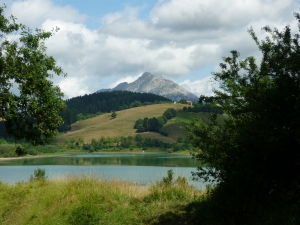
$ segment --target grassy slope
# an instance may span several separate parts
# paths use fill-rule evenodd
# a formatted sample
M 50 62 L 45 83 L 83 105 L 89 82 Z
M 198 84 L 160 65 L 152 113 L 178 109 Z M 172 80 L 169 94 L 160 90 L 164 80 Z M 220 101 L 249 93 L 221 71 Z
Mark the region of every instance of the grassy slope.
M 104 114 L 97 117 L 92 118 L 82 121 L 80 121 L 72 125 L 72 129 L 71 132 L 59 135 L 57 139 L 59 144 L 63 144 L 64 140 L 67 139 L 73 138 L 77 139 L 81 136 L 88 144 L 94 137 L 97 141 L 101 136 L 108 137 L 123 136 L 136 135 L 136 131 L 133 127 L 137 119 L 146 117 L 150 118 L 154 117 L 158 117 L 162 115 L 166 109 L 173 108 L 178 111 L 178 114 L 176 117 L 168 121 L 168 122 L 163 129 L 169 133 L 169 137 L 165 137 L 157 133 L 148 132 L 142 133 L 142 137 L 156 138 L 165 142 L 171 143 L 176 141 L 177 137 L 180 135 L 184 135 L 187 133 L 181 128 L 186 124 L 193 119 L 207 118 L 209 114 L 205 113 L 201 113 L 179 112 L 183 107 L 185 105 L 179 104 L 158 104 L 156 105 L 151 105 L 143 107 L 132 108 L 127 110 L 119 111 L 117 112 L 117 116 L 115 119 L 111 119 L 111 113 Z
M 72 130 L 69 132 L 58 137 L 58 142 L 59 144 L 63 143 L 64 139 L 77 138 L 81 137 L 88 143 L 94 138 L 98 140 L 101 136 L 107 137 L 136 135 L 136 131 L 133 127 L 137 119 L 147 117 L 156 117 L 161 116 L 166 109 L 171 107 L 177 110 L 182 109 L 182 105 L 166 104 L 159 104 L 157 105 L 153 105 L 142 107 L 133 108 L 126 110 L 121 111 L 117 111 L 117 116 L 115 119 L 111 119 L 111 113 L 104 114 L 100 116 L 88 119 L 83 121 L 79 121 L 72 125 Z M 172 139 L 166 137 L 164 141 L 172 141 Z
M 195 119 L 196 120 L 201 120 L 199 119 L 207 120 L 209 117 L 209 113 L 197 113 L 184 111 L 180 110 L 182 111 L 177 112 L 177 116 L 169 121 L 168 122 L 164 127 L 163 129 L 170 134 L 170 138 L 171 136 L 175 141 L 179 135 L 185 136 L 188 133 L 182 129 L 185 126 L 190 122 Z M 223 121 L 223 117 L 225 116 L 219 115 L 218 117 L 218 121 Z

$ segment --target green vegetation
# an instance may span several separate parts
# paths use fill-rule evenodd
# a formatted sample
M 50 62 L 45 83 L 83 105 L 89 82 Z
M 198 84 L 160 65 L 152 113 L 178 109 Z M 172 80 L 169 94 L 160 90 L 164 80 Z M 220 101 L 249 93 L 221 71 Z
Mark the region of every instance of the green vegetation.
M 166 177 L 147 188 L 139 186 L 133 183 L 116 180 L 112 181 L 85 176 L 75 177 L 68 176 L 64 179 L 48 180 L 44 169 L 37 169 L 27 182 L 20 182 L 15 185 L 0 183 L 0 224 L 190 224 L 242 224 L 246 225 L 263 224 L 280 224 L 297 225 L 300 220 L 300 143 L 299 139 L 300 127 L 299 115 L 300 111 L 300 53 L 299 34 L 293 35 L 288 25 L 282 32 L 268 27 L 262 28 L 272 36 L 260 42 L 251 28 L 249 32 L 263 54 L 259 67 L 252 56 L 240 61 L 238 51 L 231 51 L 232 57 L 224 57 L 224 63 L 220 63 L 221 71 L 213 74 L 220 86 L 213 97 L 200 96 L 200 104 L 193 109 L 188 108 L 173 118 L 166 112 L 163 116 L 171 120 L 162 128 L 165 132 L 175 130 L 168 138 L 156 133 L 147 132 L 134 136 L 133 126 L 136 119 L 131 115 L 139 115 L 143 118 L 157 118 L 170 106 L 166 104 L 138 107 L 142 103 L 135 99 L 130 106 L 139 108 L 120 111 L 114 120 L 110 120 L 112 114 L 108 113 L 85 121 L 78 122 L 72 125 L 72 132 L 60 135 L 59 140 L 71 148 L 83 148 L 91 152 L 100 149 L 108 149 L 116 147 L 131 148 L 135 146 L 143 147 L 162 143 L 162 139 L 168 140 L 174 151 L 180 151 L 187 142 L 184 131 L 179 128 L 195 116 L 203 119 L 199 123 L 196 119 L 186 127 L 190 141 L 195 147 L 201 149 L 193 156 L 201 161 L 202 166 L 193 174 L 195 179 L 201 178 L 212 183 L 205 195 L 189 186 L 185 178 L 178 177 L 175 181 L 171 169 Z M 32 80 L 32 76 L 24 77 L 25 83 L 20 83 L 21 98 L 5 98 L 11 94 L 6 88 L 10 86 L 10 79 L 22 80 L 12 67 L 1 71 L 8 76 L 1 84 L 1 103 L 9 105 L 0 116 L 6 120 L 9 128 L 15 128 L 13 135 L 18 138 L 22 136 L 37 143 L 46 141 L 53 136 L 52 128 L 60 123 L 56 116 L 53 126 L 41 129 L 39 120 L 34 121 L 36 114 L 22 114 L 24 109 L 14 107 L 14 101 L 23 101 L 34 105 L 28 112 L 44 109 L 35 105 L 35 98 L 30 102 L 30 94 L 34 95 L 40 84 L 33 82 L 33 91 L 25 85 Z M 53 60 L 44 55 L 44 48 L 40 41 L 52 35 L 38 30 L 36 36 L 24 30 L 19 41 L 25 45 L 19 49 L 35 53 L 32 57 L 40 56 L 42 61 L 59 75 L 62 71 L 56 67 Z M 9 54 L 15 55 L 14 49 L 18 44 L 5 41 L 0 46 L 9 53 L 0 59 L 0 65 L 10 66 Z M 52 96 L 56 93 L 60 98 L 62 94 L 44 79 L 50 77 L 46 72 L 37 70 L 42 77 L 40 81 L 48 88 L 41 90 Z M 13 22 L 11 27 L 2 15 L 2 32 L 8 33 L 24 27 Z M 217 109 L 226 112 L 226 116 L 198 112 L 199 110 Z M 26 144 L 17 146 L 16 154 L 21 156 L 27 154 Z M 8 145 L 6 141 L 1 139 L 1 151 Z M 58 98 L 49 100 L 59 103 L 58 110 L 63 106 Z M 295 14 L 300 28 L 300 14 Z M 36 64 L 30 70 L 35 75 Z M 156 135 L 160 135 L 161 140 L 152 138 Z M 45 97 L 38 89 L 39 97 Z M 176 111 L 181 106 L 174 106 Z M 4 12 L 1 7 L 0 16 Z M 11 102 L 6 99 L 16 99 Z M 17 123 L 11 123 L 15 118 Z M 21 60 L 25 67 L 28 65 Z M 147 135 L 153 136 L 147 139 Z M 33 137 L 27 138 L 29 134 Z
M 51 145 L 33 146 L 29 143 L 24 141 L 18 141 L 15 145 L 15 141 L 11 139 L 0 139 L 0 158 L 17 157 L 16 151 L 16 146 L 20 145 L 25 152 L 27 156 L 47 155 L 52 154 L 56 155 L 64 153 L 88 151 L 88 152 L 107 151 L 138 151 L 145 150 L 149 151 L 180 152 L 188 155 L 190 151 L 194 151 L 198 149 L 191 146 L 186 138 L 187 132 L 182 129 L 185 125 L 194 119 L 204 119 L 208 118 L 208 113 L 196 113 L 181 111 L 182 106 L 171 104 L 159 104 L 157 105 L 149 105 L 145 107 L 139 107 L 118 112 L 118 117 L 111 121 L 111 114 L 105 114 L 83 121 L 78 122 L 72 125 L 75 130 L 58 136 L 58 141 L 59 145 L 55 144 L 56 140 Z M 158 117 L 164 113 L 170 106 L 176 109 L 176 117 L 169 120 L 162 129 L 169 134 L 168 137 L 162 135 L 158 133 L 150 132 L 146 132 L 137 134 L 132 127 L 135 120 L 133 115 L 138 115 L 145 116 L 154 115 Z M 182 143 L 177 141 L 179 136 L 183 138 Z M 219 119 L 224 118 L 220 114 Z
M 111 114 L 111 116 L 114 120 L 117 116 L 117 114 L 114 110 Z
M 26 151 L 22 146 L 18 145 L 16 148 L 15 154 L 16 152 L 17 156 L 24 156 L 28 153 Z
M 47 176 L 44 174 L 46 174 L 45 169 L 37 168 L 38 169 L 34 170 L 34 174 L 30 176 L 30 180 L 31 182 L 34 181 L 42 181 L 46 180 Z
M 197 103 L 196 105 L 195 103 L 193 107 L 189 106 L 188 107 L 184 106 L 183 109 L 184 111 L 195 112 L 204 112 L 213 113 L 222 114 L 224 113 L 222 109 L 213 107 L 209 104 L 207 103 L 203 104 L 205 103 Z
M 263 56 L 259 66 L 253 57 L 249 57 L 244 60 L 238 60 L 239 55 L 238 51 L 232 51 L 232 57 L 224 57 L 224 63 L 220 64 L 221 72 L 214 73 L 214 78 L 220 85 L 220 89 L 214 91 L 215 95 L 211 97 L 200 96 L 200 100 L 211 104 L 215 107 L 224 110 L 228 116 L 223 124 L 216 123 L 216 115 L 212 115 L 210 121 L 201 123 L 193 122 L 189 127 L 190 137 L 195 146 L 200 147 L 201 151 L 194 156 L 209 166 L 199 167 L 198 172 L 194 174 L 195 178 L 200 177 L 208 181 L 213 181 L 216 186 L 209 194 L 207 200 L 200 204 L 197 213 L 202 220 L 202 224 L 299 224 L 300 218 L 300 144 L 299 140 L 300 126 L 299 116 L 300 112 L 299 98 L 300 94 L 300 51 L 299 34 L 292 35 L 291 28 L 287 25 L 282 32 L 266 27 L 262 28 L 271 35 L 264 40 L 259 41 L 253 30 L 249 29 L 250 34 L 256 43 Z M 300 14 L 294 13 L 297 19 L 300 27 Z
M 136 151 L 147 150 L 166 151 L 170 153 L 173 152 L 185 151 L 185 153 L 193 152 L 198 150 L 198 148 L 194 148 L 190 143 L 189 145 L 189 139 L 180 135 L 179 135 L 175 143 L 167 143 L 160 140 L 156 138 L 152 138 L 144 137 L 140 134 L 136 134 L 135 136 L 131 136 L 125 137 L 126 136 L 116 137 L 118 136 L 112 137 L 100 137 L 97 141 L 96 139 L 92 139 L 91 143 L 84 143 L 82 138 L 77 139 L 71 138 L 70 140 L 66 139 L 65 140 L 64 144 L 67 149 L 80 150 L 91 152 L 110 152 L 117 151 L 115 152 L 126 151 Z
M 187 100 L 183 98 L 181 99 L 180 99 L 179 103 L 183 104 L 187 104 Z
M 5 158 L 23 156 L 30 156 L 45 155 L 61 153 L 68 153 L 68 149 L 61 147 L 63 146 L 52 145 L 54 144 L 42 145 L 34 146 L 29 143 L 23 142 L 17 144 L 8 142 L 6 143 L 0 144 L 0 158 Z M 18 154 L 18 151 L 22 151 L 20 152 Z
M 64 101 L 62 100 L 63 94 L 58 87 L 54 85 L 50 79 L 55 75 L 66 75 L 60 67 L 56 66 L 54 58 L 46 55 L 46 48 L 44 41 L 54 35 L 54 30 L 51 32 L 46 32 L 40 29 L 36 29 L 33 33 L 29 28 L 24 25 L 17 23 L 15 17 L 6 18 L 4 15 L 4 7 L 0 7 L 0 34 L 1 38 L 0 49 L 0 103 L 1 107 L 0 112 L 0 119 L 5 125 L 7 134 L 16 139 L 25 139 L 35 144 L 43 144 L 50 141 L 57 133 L 57 129 L 63 122 L 59 114 L 65 107 Z M 17 87 L 19 93 L 15 95 L 12 91 L 13 87 Z M 13 34 L 14 38 L 10 38 Z
M 71 130 L 71 125 L 77 121 L 94 117 L 101 114 L 106 113 L 113 111 L 117 111 L 143 106 L 162 103 L 171 102 L 171 100 L 164 97 L 149 93 L 139 93 L 127 91 L 114 91 L 110 92 L 100 92 L 82 96 L 75 97 L 67 100 L 66 101 L 67 108 L 60 114 L 65 122 L 59 129 L 60 132 L 67 131 Z
M 185 206 L 197 201 L 201 201 L 203 193 L 189 186 L 184 178 L 179 177 L 174 181 L 172 171 L 169 171 L 169 176 L 164 178 L 160 181 L 155 183 L 148 188 L 132 183 L 124 181 L 116 180 L 109 181 L 105 179 L 100 179 L 93 176 L 68 176 L 63 179 L 59 179 L 49 180 L 42 174 L 43 170 L 41 169 L 32 177 L 43 177 L 43 179 L 30 179 L 30 181 L 17 183 L 15 185 L 0 183 L 0 224 L 5 225 L 34 224 L 38 225 L 43 224 L 71 224 L 83 225 L 92 224 L 102 225 L 112 224 L 150 224 L 196 224 L 199 218 L 189 216 L 189 209 Z
M 188 151 L 194 151 L 199 148 L 192 147 L 186 138 L 187 132 L 182 129 L 192 120 L 204 119 L 208 119 L 209 115 L 208 113 L 199 113 L 170 110 L 170 104 L 160 104 L 158 105 L 151 105 L 144 107 L 139 107 L 118 112 L 118 116 L 115 120 L 110 120 L 112 114 L 107 114 L 94 118 L 88 120 L 75 123 L 71 132 L 63 134 L 58 138 L 59 142 L 69 149 L 82 149 L 89 152 L 102 151 L 108 151 L 149 150 L 153 149 L 171 152 L 187 151 L 184 153 L 189 153 Z M 140 115 L 146 118 L 150 115 L 155 115 L 158 119 L 163 113 L 172 111 L 171 116 L 178 115 L 167 121 L 169 122 L 163 126 L 162 131 L 169 133 L 168 138 L 158 133 L 150 132 L 136 133 L 135 129 L 133 129 L 134 119 L 134 115 Z M 173 108 L 179 110 L 183 106 L 172 104 Z M 222 122 L 224 117 L 223 115 L 218 115 L 218 121 Z M 177 142 L 179 137 L 181 137 L 181 141 Z
M 163 114 L 163 115 L 157 118 L 156 117 L 150 118 L 146 117 L 143 119 L 139 119 L 135 122 L 134 129 L 137 129 L 137 132 L 157 132 L 165 136 L 168 136 L 168 133 L 162 130 L 162 129 L 165 123 L 166 124 L 169 119 L 171 119 L 176 116 L 176 110 L 173 108 L 168 108 Z
M 100 136 L 107 137 L 121 137 L 136 136 L 136 129 L 134 129 L 134 124 L 138 118 L 153 117 L 157 118 L 163 115 L 164 112 L 169 108 L 174 108 L 177 112 L 183 108 L 180 104 L 165 103 L 163 104 L 159 104 L 149 105 L 142 107 L 138 107 L 120 111 L 117 112 L 118 115 L 116 119 L 111 120 L 111 113 L 106 113 L 96 117 L 74 123 L 70 132 L 61 133 L 57 138 L 59 144 L 64 144 L 65 138 L 69 140 L 73 138 L 77 141 L 80 136 L 84 139 L 85 143 L 90 143 L 94 139 L 99 140 Z M 181 124 L 177 126 L 175 123 L 176 128 L 168 132 L 168 137 L 158 134 L 159 133 L 148 132 L 140 133 L 145 138 L 158 139 L 164 142 L 171 143 L 176 142 L 178 136 L 177 133 L 179 129 L 183 132 L 179 134 L 186 134 L 181 127 Z M 177 117 L 172 118 L 162 129 L 163 131 L 168 124 L 174 124 L 173 122 Z M 193 113 L 196 117 L 199 114 Z M 198 117 L 201 117 L 200 113 Z

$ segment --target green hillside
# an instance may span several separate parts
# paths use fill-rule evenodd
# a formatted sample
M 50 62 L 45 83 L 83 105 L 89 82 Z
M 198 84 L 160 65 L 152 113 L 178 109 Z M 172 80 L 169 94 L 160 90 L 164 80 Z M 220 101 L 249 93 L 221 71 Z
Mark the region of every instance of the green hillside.
M 159 103 L 171 103 L 171 100 L 161 96 L 150 93 L 140 93 L 127 91 L 123 91 L 119 90 L 119 91 L 104 92 L 100 92 L 87 95 L 74 97 L 65 101 L 67 108 L 62 112 L 60 114 L 64 121 L 64 124 L 58 129 L 60 132 L 67 131 L 71 129 L 70 125 L 80 120 L 81 119 L 85 119 L 93 117 L 97 114 L 99 115 L 113 111 L 123 110 L 140 106 L 145 105 L 149 105 Z
M 155 138 L 165 142 L 172 143 L 176 141 L 179 135 L 185 136 L 186 132 L 182 129 L 184 125 L 193 119 L 204 119 L 208 118 L 208 113 L 198 113 L 183 111 L 182 110 L 185 105 L 181 104 L 166 103 L 164 104 L 158 104 L 145 106 L 119 111 L 117 111 L 117 117 L 114 119 L 111 118 L 111 113 L 107 113 L 96 117 L 74 123 L 70 131 L 59 135 L 57 140 L 59 144 L 63 144 L 65 139 L 78 138 L 83 138 L 86 143 L 90 143 L 92 139 L 98 140 L 101 136 L 108 137 L 136 135 L 136 129 L 133 128 L 136 120 L 140 118 L 148 117 L 149 118 L 162 116 L 165 110 L 169 108 L 174 108 L 177 112 L 177 116 L 169 121 L 164 125 L 163 130 L 169 134 L 167 137 L 157 133 L 151 132 L 145 132 L 140 134 L 145 138 Z M 219 117 L 222 119 L 223 115 Z

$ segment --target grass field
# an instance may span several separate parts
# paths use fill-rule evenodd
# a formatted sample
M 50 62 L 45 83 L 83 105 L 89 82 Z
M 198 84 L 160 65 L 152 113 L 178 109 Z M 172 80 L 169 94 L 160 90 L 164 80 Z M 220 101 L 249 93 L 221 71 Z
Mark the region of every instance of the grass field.
M 46 224 L 50 225 L 58 224 L 62 225 L 67 224 L 85 225 L 100 224 L 106 225 L 125 224 L 176 224 L 173 222 L 179 222 L 177 217 L 173 218 L 172 220 L 168 218 L 169 212 L 177 216 L 187 213 L 184 207 L 202 196 L 203 193 L 191 187 L 183 180 L 166 181 L 154 184 L 148 188 L 129 182 L 117 180 L 110 181 L 89 176 L 81 175 L 83 176 L 70 176 L 63 179 L 45 180 L 36 180 L 18 183 L 15 185 L 5 184 L 0 182 L 0 224 L 5 225 L 15 225 L 28 224 L 35 225 Z M 180 220 L 183 224 L 191 222 L 198 217 L 183 216 Z
M 178 112 L 176 117 L 168 121 L 162 129 L 169 134 L 168 137 L 163 136 L 157 133 L 149 132 L 142 133 L 143 138 L 155 138 L 163 141 L 164 142 L 172 143 L 176 141 L 178 136 L 181 135 L 185 136 L 186 132 L 182 128 L 193 119 L 205 119 L 208 117 L 208 113 L 194 113 L 181 111 L 184 105 L 180 104 L 158 104 L 140 107 L 139 107 L 121 111 L 117 111 L 117 116 L 115 119 L 111 119 L 111 113 L 107 113 L 96 117 L 81 121 L 79 121 L 72 125 L 72 131 L 58 135 L 57 140 L 58 144 L 63 144 L 65 139 L 75 138 L 76 140 L 80 137 L 82 137 L 86 143 L 90 143 L 93 138 L 97 140 L 102 136 L 108 137 L 136 135 L 136 131 L 133 127 L 137 119 L 141 118 L 142 119 L 146 117 L 150 118 L 162 116 L 165 110 L 169 108 L 174 108 Z

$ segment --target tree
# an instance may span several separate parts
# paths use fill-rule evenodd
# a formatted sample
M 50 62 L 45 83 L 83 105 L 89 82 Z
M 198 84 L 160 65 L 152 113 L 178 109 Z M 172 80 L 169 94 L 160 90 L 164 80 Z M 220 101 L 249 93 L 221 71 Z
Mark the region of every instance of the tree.
M 25 156 L 27 153 L 27 151 L 21 146 L 17 146 L 15 152 L 18 156 Z
M 80 145 L 84 144 L 84 139 L 81 137 L 79 137 L 78 140 L 79 144 L 82 144 Z
M 163 124 L 160 124 L 157 118 L 155 117 L 151 118 L 150 118 L 148 122 L 149 123 L 148 127 L 149 125 L 149 131 L 152 132 L 157 132 L 162 128 Z
M 45 169 L 36 168 L 38 169 L 34 170 L 34 174 L 30 176 L 30 181 L 42 181 L 47 179 L 47 178 L 46 174 Z
M 56 66 L 54 58 L 46 55 L 46 49 L 44 41 L 52 36 L 55 31 L 47 32 L 37 28 L 34 33 L 24 25 L 16 23 L 16 18 L 12 16 L 9 18 L 4 17 L 4 7 L 0 7 L 0 34 L 1 38 L 0 51 L 0 118 L 5 121 L 6 130 L 9 135 L 17 139 L 25 139 L 35 144 L 42 144 L 51 140 L 57 134 L 57 129 L 63 122 L 59 114 L 65 107 L 64 101 L 62 100 L 63 94 L 58 87 L 54 85 L 50 79 L 55 75 L 66 75 L 60 67 Z M 19 93 L 15 94 L 11 90 L 17 88 Z
M 167 118 L 163 116 L 161 116 L 157 118 L 159 124 L 162 129 L 163 125 L 167 123 Z
M 168 108 L 164 113 L 163 116 L 164 116 L 168 119 L 170 119 L 176 116 L 176 110 L 172 108 Z
M 221 72 L 213 73 L 215 80 L 220 83 L 220 89 L 214 90 L 214 97 L 200 96 L 200 102 L 212 103 L 214 107 L 224 110 L 227 116 L 225 123 L 220 125 L 216 121 L 216 115 L 212 115 L 210 122 L 204 123 L 193 122 L 188 128 L 190 137 L 194 145 L 200 148 L 200 152 L 194 156 L 209 166 L 199 168 L 195 175 L 215 183 L 216 187 L 212 192 L 212 197 L 215 201 L 214 210 L 218 209 L 226 219 L 241 220 L 245 221 L 245 218 L 266 217 L 273 220 L 275 224 L 288 224 L 286 219 L 293 220 L 299 214 L 300 172 L 300 143 L 299 139 L 300 129 L 300 58 L 299 33 L 293 36 L 289 25 L 281 32 L 276 29 L 271 29 L 267 26 L 263 28 L 271 36 L 259 41 L 252 28 L 248 31 L 256 43 L 263 56 L 259 67 L 254 57 L 249 57 L 244 60 L 239 60 L 239 52 L 231 51 L 232 56 L 223 58 L 224 62 L 220 64 Z M 284 209 L 278 209 L 278 213 L 268 212 L 268 208 L 272 210 L 280 205 L 285 205 Z M 300 28 L 300 14 L 295 13 L 298 23 Z
M 179 103 L 183 104 L 187 104 L 187 100 L 183 98 L 181 99 L 180 99 Z
M 143 119 L 139 119 L 135 122 L 134 129 L 137 129 L 137 132 L 144 132 L 145 131 L 144 126 Z
M 138 147 L 140 147 L 143 141 L 143 138 L 141 134 L 137 134 L 135 137 L 135 141 Z
M 131 103 L 129 107 L 132 108 L 142 106 L 142 103 L 140 101 L 136 100 L 135 101 Z
M 114 120 L 117 116 L 117 114 L 114 110 L 111 114 L 111 116 Z
M 184 141 L 184 140 L 183 136 L 179 135 L 177 138 L 177 142 L 179 143 L 183 143 Z

